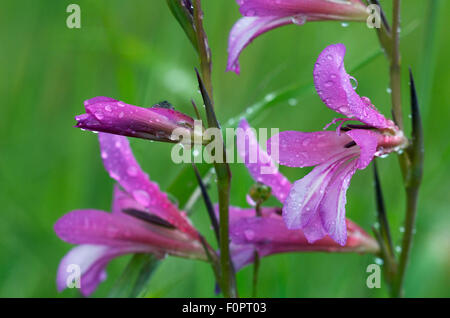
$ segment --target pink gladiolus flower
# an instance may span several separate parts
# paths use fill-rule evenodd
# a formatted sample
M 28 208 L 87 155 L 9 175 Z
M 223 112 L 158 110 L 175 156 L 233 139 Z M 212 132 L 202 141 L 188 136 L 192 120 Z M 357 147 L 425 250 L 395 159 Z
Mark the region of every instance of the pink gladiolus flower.
M 185 129 L 192 137 L 194 133 L 194 119 L 188 116 L 163 105 L 157 104 L 149 108 L 140 107 L 132 105 L 107 97 L 100 96 L 84 101 L 86 113 L 75 117 L 77 123 L 76 127 L 84 129 L 126 136 L 173 143 L 178 142 L 177 138 L 173 138 L 172 133 L 176 128 Z
M 100 133 L 99 138 L 102 158 L 106 169 L 110 175 L 120 186 L 115 187 L 112 213 L 96 210 L 76 210 L 68 213 L 58 220 L 54 227 L 55 231 L 59 238 L 69 243 L 78 245 L 70 251 L 62 260 L 59 266 L 57 276 L 57 287 L 60 292 L 67 287 L 67 280 L 71 272 L 67 270 L 70 264 L 79 265 L 81 272 L 81 291 L 83 295 L 90 295 L 106 277 L 105 270 L 106 265 L 114 258 L 125 254 L 136 253 L 151 253 L 158 257 L 162 257 L 167 254 L 196 259 L 207 260 L 205 253 L 197 232 L 185 214 L 178 209 L 159 188 L 157 184 L 150 181 L 147 175 L 143 172 L 133 156 L 127 138 L 104 133 Z
M 403 134 L 393 122 L 385 118 L 371 103 L 367 97 L 360 97 L 352 86 L 351 77 L 346 73 L 343 62 L 346 48 L 343 44 L 329 45 L 319 56 L 314 69 L 314 80 L 316 89 L 320 97 L 327 107 L 347 117 L 333 120 L 332 124 L 341 121 L 336 133 L 332 131 L 308 132 L 287 131 L 279 133 L 279 164 L 294 167 L 316 166 L 309 174 L 294 183 L 283 207 L 283 217 L 288 228 L 303 230 L 309 242 L 313 242 L 328 235 L 341 245 L 345 245 L 347 241 L 347 226 L 345 216 L 346 192 L 351 178 L 357 169 L 365 169 L 375 156 L 383 156 L 393 151 L 397 151 L 406 147 L 407 141 Z M 349 120 L 360 121 L 364 125 L 349 125 L 341 129 L 342 123 Z
M 366 7 L 360 0 L 257 0 L 237 0 L 241 12 L 244 17 L 239 20 L 233 27 L 229 35 L 227 71 L 233 71 L 239 74 L 240 70 L 238 59 L 243 49 L 251 43 L 257 37 L 266 32 L 278 27 L 290 24 L 294 24 L 301 25 L 309 21 L 337 20 L 342 21 L 366 21 L 368 14 Z
M 281 207 L 264 207 L 261 212 L 262 216 L 256 216 L 255 209 L 251 208 L 244 209 L 236 207 L 230 207 L 230 231 L 232 256 L 235 267 L 239 269 L 253 262 L 255 249 L 261 257 L 279 253 L 316 251 L 329 252 L 357 252 L 364 253 L 371 252 L 375 253 L 379 250 L 377 242 L 362 229 L 350 220 L 346 220 L 346 224 L 349 238 L 344 246 L 339 245 L 327 235 L 311 244 L 307 238 L 310 234 L 309 229 L 305 231 L 288 229 L 285 224 L 281 215 Z M 292 186 L 286 177 L 279 172 L 268 154 L 260 148 L 257 141 L 246 120 L 242 119 L 239 126 L 245 133 L 246 138 L 239 138 L 238 130 L 238 151 L 245 163 L 253 179 L 270 187 L 274 196 L 283 204 L 288 195 Z M 263 167 L 272 172 L 271 174 L 261 173 Z M 257 154 L 256 160 L 250 160 L 250 154 Z

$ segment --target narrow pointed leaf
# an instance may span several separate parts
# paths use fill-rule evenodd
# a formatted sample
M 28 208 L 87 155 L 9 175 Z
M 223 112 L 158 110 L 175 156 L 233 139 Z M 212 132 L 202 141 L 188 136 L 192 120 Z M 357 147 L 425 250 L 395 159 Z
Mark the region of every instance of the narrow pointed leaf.
M 198 170 L 196 164 L 192 163 L 193 168 L 201 191 L 208 214 L 216 236 L 217 242 L 219 242 L 219 225 L 215 214 L 214 207 L 210 198 L 206 187 Z
M 190 1 L 191 0 L 166 0 L 167 3 L 173 15 L 176 19 L 186 34 L 188 38 L 194 47 L 197 52 L 198 50 L 197 40 L 196 33 L 194 27 L 192 7 Z

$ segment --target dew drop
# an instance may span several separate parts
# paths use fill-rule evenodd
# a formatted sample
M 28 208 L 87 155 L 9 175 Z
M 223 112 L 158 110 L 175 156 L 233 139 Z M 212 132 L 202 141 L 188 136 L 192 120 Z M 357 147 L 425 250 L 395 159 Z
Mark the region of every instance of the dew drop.
M 306 17 L 303 15 L 297 15 L 293 17 L 292 16 L 291 20 L 293 24 L 299 25 L 303 25 L 306 21 Z
M 256 14 L 254 10 L 249 10 L 244 14 L 249 17 L 255 16 L 255 14 Z
M 311 138 L 305 138 L 302 143 L 303 146 L 308 146 L 311 140 L 309 139 Z
M 355 89 L 357 88 L 358 84 L 357 80 L 353 77 L 349 76 L 351 77 L 349 77 L 352 84 L 352 88 Z
M 383 259 L 379 258 L 375 258 L 375 263 L 379 265 L 383 265 L 384 263 Z
M 346 106 L 343 106 L 339 107 L 339 112 L 344 113 L 342 114 L 347 115 L 348 111 L 349 113 L 349 108 Z
M 130 176 L 136 176 L 138 172 L 137 168 L 133 166 L 131 166 L 127 168 L 127 174 Z
M 133 193 L 134 198 L 142 205 L 146 206 L 149 204 L 150 200 L 149 196 L 147 192 L 143 190 L 134 190 Z
M 294 98 L 292 98 L 288 100 L 288 104 L 291 106 L 296 106 L 298 104 L 298 100 Z
M 252 230 L 246 230 L 245 229 L 244 234 L 247 240 L 250 240 L 254 239 L 255 236 L 255 232 Z
M 272 93 L 268 94 L 265 96 L 265 101 L 269 102 L 273 100 L 275 97 L 276 96 Z

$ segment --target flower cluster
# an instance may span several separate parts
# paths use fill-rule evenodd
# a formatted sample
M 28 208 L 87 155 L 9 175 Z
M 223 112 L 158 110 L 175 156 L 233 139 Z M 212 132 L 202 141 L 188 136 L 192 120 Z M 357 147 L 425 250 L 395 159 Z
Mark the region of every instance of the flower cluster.
M 267 152 L 260 146 L 252 129 L 246 119 L 241 119 L 237 133 L 237 149 L 250 175 L 257 185 L 247 197 L 250 207 L 229 206 L 229 234 L 231 260 L 236 271 L 262 257 L 287 252 L 339 252 L 380 253 L 379 243 L 355 223 L 346 217 L 346 193 L 353 175 L 368 166 L 374 158 L 401 151 L 409 145 L 400 127 L 380 113 L 368 98 L 359 96 L 353 83 L 357 81 L 345 71 L 344 60 L 346 47 L 342 44 L 334 44 L 326 47 L 318 57 L 313 70 L 314 83 L 318 96 L 328 108 L 341 115 L 318 132 L 283 131 L 267 141 Z M 61 260 L 57 275 L 58 290 L 66 289 L 69 277 L 68 265 L 79 264 L 81 272 L 81 293 L 89 296 L 106 277 L 105 268 L 112 259 L 125 254 L 146 253 L 162 258 L 167 255 L 200 260 L 212 263 L 216 273 L 219 266 L 214 256 L 223 255 L 220 250 L 216 252 L 203 237 L 187 216 L 142 170 L 134 157 L 127 136 L 176 144 L 183 141 L 177 137 L 185 134 L 194 137 L 201 132 L 194 128 L 194 118 L 175 110 L 168 102 L 162 102 L 148 108 L 135 106 L 107 97 L 95 97 L 84 102 L 86 113 L 75 117 L 78 128 L 99 132 L 100 154 L 105 168 L 115 183 L 111 212 L 88 209 L 69 212 L 56 222 L 54 229 L 59 238 L 76 246 Z M 237 0 L 242 17 L 230 32 L 227 70 L 239 73 L 239 57 L 243 49 L 261 34 L 277 27 L 289 24 L 303 24 L 308 21 L 336 20 L 341 21 L 365 21 L 368 15 L 366 6 L 359 0 Z M 315 167 L 306 176 L 292 183 L 278 170 L 277 163 L 291 167 Z M 178 19 L 183 23 L 193 20 L 195 13 L 189 0 L 179 0 L 180 8 Z M 218 205 L 214 210 L 204 187 L 200 181 L 213 224 L 217 232 Z M 207 110 L 208 123 L 216 121 L 207 90 L 201 89 Z M 278 200 L 277 206 L 262 206 L 270 195 Z M 185 30 L 188 35 L 198 27 L 196 20 L 193 29 Z M 338 124 L 336 130 L 325 130 L 333 124 Z M 187 21 L 181 21 L 187 11 Z M 171 9 L 178 10 L 173 2 Z M 220 222 L 225 225 L 226 216 Z M 224 233 L 215 233 L 218 238 Z

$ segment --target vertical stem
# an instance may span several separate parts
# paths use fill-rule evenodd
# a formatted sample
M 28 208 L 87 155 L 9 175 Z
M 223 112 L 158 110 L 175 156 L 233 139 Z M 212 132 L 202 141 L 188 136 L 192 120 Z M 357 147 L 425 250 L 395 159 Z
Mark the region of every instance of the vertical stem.
M 403 123 L 401 91 L 401 66 L 400 43 L 400 8 L 401 0 L 393 0 L 393 13 L 392 36 L 392 47 L 390 61 L 390 76 L 392 95 L 391 93 L 392 103 L 392 109 L 394 120 L 398 127 L 403 131 Z
M 234 269 L 230 258 L 229 241 L 229 206 L 231 179 L 231 171 L 226 159 L 226 147 L 221 134 L 220 140 L 214 140 L 223 146 L 223 156 L 221 162 L 215 162 L 214 165 L 217 177 L 218 198 L 219 204 L 219 241 L 221 272 L 221 286 L 224 296 L 228 298 L 233 297 L 237 297 Z M 200 82 L 205 86 L 201 87 L 206 109 L 208 125 L 210 127 L 221 128 L 214 111 L 214 107 L 212 83 L 212 79 L 211 75 L 212 71 L 211 54 L 206 35 L 203 26 L 203 13 L 201 9 L 201 0 L 195 0 L 194 5 L 194 26 L 197 37 L 197 43 L 202 75 Z
M 255 248 L 254 252 L 254 256 L 253 273 L 253 284 L 252 297 L 255 298 L 257 297 L 257 291 L 258 279 L 260 263 L 260 258 L 257 250 Z
M 212 100 L 213 100 L 212 69 L 211 53 L 208 42 L 206 34 L 203 27 L 203 13 L 201 7 L 201 0 L 195 0 L 194 11 L 194 25 L 195 31 L 197 35 L 197 43 L 198 51 L 200 62 L 200 68 L 203 80 L 207 91 Z
M 402 241 L 402 250 L 393 277 L 391 284 L 391 295 L 395 297 L 401 297 L 403 294 L 403 284 L 412 244 L 415 222 L 417 211 L 417 203 L 422 174 L 423 164 L 423 133 L 416 92 L 412 74 L 410 74 L 412 115 L 412 139 L 408 151 L 399 155 L 399 162 L 403 177 L 406 191 L 406 203 L 405 230 Z M 388 54 L 390 65 L 390 77 L 392 93 L 392 111 L 395 123 L 402 130 L 404 129 L 402 112 L 401 97 L 401 65 L 400 42 L 400 10 L 401 0 L 393 0 L 393 21 L 391 34 L 389 35 L 391 39 L 390 43 L 385 41 L 386 37 L 380 37 L 380 43 Z
M 414 232 L 414 228 L 417 211 L 418 187 L 415 187 L 407 189 L 407 203 L 405 224 L 404 226 L 405 230 L 402 242 L 402 250 L 399 261 L 398 270 L 394 283 L 392 287 L 392 296 L 397 297 L 403 297 L 403 286 L 405 275 L 405 273 L 410 254 Z
M 257 297 L 257 291 L 258 279 L 260 263 L 260 259 L 259 254 L 256 248 L 255 247 L 254 254 L 253 275 L 253 285 L 252 296 L 253 298 Z M 257 217 L 262 217 L 261 205 L 262 201 L 257 200 L 256 203 L 255 209 L 255 213 Z

